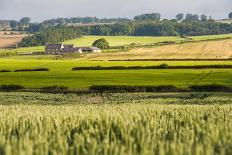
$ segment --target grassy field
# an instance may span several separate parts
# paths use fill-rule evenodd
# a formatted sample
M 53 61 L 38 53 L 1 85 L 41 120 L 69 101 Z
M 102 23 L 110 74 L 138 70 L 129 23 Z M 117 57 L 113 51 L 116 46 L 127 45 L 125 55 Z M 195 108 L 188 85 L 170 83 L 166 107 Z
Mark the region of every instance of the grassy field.
M 117 60 L 138 59 L 227 59 L 232 57 L 232 39 L 226 39 L 228 40 L 208 41 L 204 41 L 192 43 L 188 43 L 172 45 L 159 46 L 155 47 L 150 47 L 136 48 L 132 49 L 128 52 L 114 53 L 105 53 L 97 55 L 94 54 L 86 56 L 86 59 L 93 60 Z
M 188 154 L 210 155 L 213 154 L 232 154 L 232 138 L 231 131 L 232 108 L 231 104 L 220 104 L 226 101 L 231 100 L 231 96 L 213 96 L 203 99 L 197 98 L 181 99 L 182 94 L 169 94 L 169 97 L 162 94 L 98 94 L 76 95 L 72 94 L 68 95 L 55 94 L 21 93 L 0 93 L 1 102 L 0 112 L 0 148 L 1 154 L 61 154 L 104 155 L 102 154 L 119 155 L 175 154 L 181 155 Z M 190 94 L 183 96 L 188 97 L 193 96 Z
M 170 84 L 181 87 L 186 87 L 190 85 L 199 84 L 220 84 L 230 86 L 232 86 L 232 79 L 231 81 L 232 71 L 229 69 L 212 69 L 196 70 L 192 69 L 186 70 L 127 70 L 104 70 L 96 71 L 98 70 L 80 71 L 72 71 L 72 67 L 85 66 L 95 66 L 99 65 L 104 66 L 132 66 L 139 65 L 143 66 L 154 65 L 159 65 L 163 63 L 167 63 L 169 65 L 188 65 L 227 64 L 231 64 L 232 62 L 228 61 L 224 61 L 218 62 L 217 61 L 209 62 L 205 61 L 199 62 L 190 61 L 186 62 L 167 62 L 163 61 L 159 62 L 95 62 L 88 61 L 67 60 L 0 60 L 0 69 L 7 69 L 11 70 L 20 69 L 43 68 L 48 68 L 51 70 L 48 72 L 22 72 L 0 73 L 0 84 L 19 84 L 27 87 L 36 88 L 48 86 L 66 86 L 70 88 L 86 88 L 93 85 L 170 85 Z
M 63 43 L 71 44 L 75 44 L 77 46 L 91 46 L 94 41 L 101 38 L 105 38 L 110 44 L 110 46 L 119 46 L 128 45 L 133 43 L 135 44 L 144 45 L 161 42 L 168 41 L 174 41 L 179 42 L 177 41 L 186 40 L 179 37 L 170 37 L 172 36 L 164 37 L 152 37 L 128 36 L 83 36 L 82 38 L 78 39 L 70 40 Z

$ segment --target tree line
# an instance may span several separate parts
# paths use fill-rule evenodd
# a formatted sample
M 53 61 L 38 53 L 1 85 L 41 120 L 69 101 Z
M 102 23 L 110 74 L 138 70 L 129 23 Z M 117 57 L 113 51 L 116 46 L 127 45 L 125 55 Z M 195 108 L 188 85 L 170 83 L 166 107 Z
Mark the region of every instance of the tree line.
M 20 44 L 20 46 L 25 46 L 23 47 L 32 46 L 45 45 L 45 43 L 59 43 L 63 41 L 76 38 L 82 35 L 91 35 L 114 36 L 179 36 L 183 37 L 188 36 L 197 36 L 206 35 L 223 34 L 232 33 L 232 24 L 216 22 L 212 18 L 205 15 L 204 14 L 200 16 L 195 14 L 180 14 L 176 15 L 176 19 L 168 20 L 167 19 L 161 20 L 161 14 L 157 13 L 151 14 L 145 14 L 134 17 L 134 20 L 123 21 L 112 24 L 106 24 L 83 26 L 70 26 L 59 24 L 55 26 L 44 24 L 47 22 L 43 22 L 39 24 L 30 24 L 27 29 L 29 32 L 34 33 L 34 35 L 24 38 Z M 100 20 L 96 18 L 92 18 L 73 18 L 78 22 L 85 21 Z M 24 23 L 28 24 L 28 19 Z
M 39 46 L 44 45 L 47 43 L 61 43 L 66 40 L 77 38 L 81 36 L 81 33 L 79 28 L 75 27 L 51 27 L 49 28 L 43 29 L 41 32 L 37 33 L 34 34 L 34 35 L 23 38 L 19 45 L 21 47 Z
M 209 21 L 184 21 L 180 23 L 176 21 L 164 20 L 165 21 L 151 22 L 144 21 L 142 22 L 134 22 L 117 24 L 111 25 L 103 25 L 89 26 L 79 27 L 83 35 L 103 35 L 108 36 L 106 35 L 121 36 L 125 35 L 130 36 L 177 36 L 189 36 L 206 35 L 221 34 L 232 33 L 232 24 L 221 23 Z

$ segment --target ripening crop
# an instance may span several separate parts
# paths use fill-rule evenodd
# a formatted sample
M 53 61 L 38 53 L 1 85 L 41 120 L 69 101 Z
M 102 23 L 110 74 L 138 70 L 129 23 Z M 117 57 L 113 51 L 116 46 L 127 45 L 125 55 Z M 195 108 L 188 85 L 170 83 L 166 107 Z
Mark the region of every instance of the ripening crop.
M 47 154 L 58 155 L 65 154 L 70 155 L 74 154 L 87 155 L 166 155 L 186 155 L 190 154 L 199 155 L 211 155 L 215 154 L 232 155 L 232 105 L 173 105 L 149 103 L 125 103 L 123 104 L 96 104 L 52 105 L 4 105 L 0 106 L 0 154 L 15 155 L 33 155 L 43 155 Z

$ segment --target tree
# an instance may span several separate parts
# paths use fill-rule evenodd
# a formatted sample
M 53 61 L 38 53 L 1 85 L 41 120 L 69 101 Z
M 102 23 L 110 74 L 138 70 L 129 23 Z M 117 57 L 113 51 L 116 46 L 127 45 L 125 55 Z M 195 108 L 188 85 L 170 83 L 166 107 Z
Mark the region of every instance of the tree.
M 232 12 L 230 13 L 229 14 L 229 18 L 232 19 Z
M 152 20 L 159 21 L 161 18 L 161 14 L 159 13 L 153 13 L 151 14 L 144 14 L 137 16 L 134 17 L 134 20 L 137 21 Z
M 207 21 L 208 19 L 208 17 L 204 14 L 202 15 L 201 16 L 201 21 Z
M 25 25 L 29 24 L 31 20 L 29 17 L 24 17 L 20 20 L 20 24 Z
M 186 16 L 186 20 L 189 21 L 199 21 L 199 15 L 195 14 L 187 14 Z
M 184 14 L 183 13 L 179 13 L 181 14 L 176 15 L 176 19 L 179 21 L 180 21 L 184 18 Z
M 108 42 L 103 38 L 96 40 L 92 45 L 93 47 L 97 47 L 101 49 L 108 49 L 109 47 L 109 42 Z
M 13 19 L 10 23 L 10 27 L 14 30 L 16 30 L 17 26 L 18 26 L 18 22 L 14 20 Z

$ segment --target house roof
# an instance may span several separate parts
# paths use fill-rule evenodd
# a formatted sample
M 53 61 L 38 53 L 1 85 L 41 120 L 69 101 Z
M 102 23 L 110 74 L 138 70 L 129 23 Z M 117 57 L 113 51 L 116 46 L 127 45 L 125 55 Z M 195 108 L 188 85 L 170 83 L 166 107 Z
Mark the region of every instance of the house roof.
M 62 44 L 47 44 L 46 47 L 46 49 L 61 49 L 62 48 Z
M 65 44 L 64 43 L 63 48 L 74 48 L 74 44 Z
M 91 50 L 89 51 L 94 50 L 101 50 L 99 48 L 95 47 L 78 47 L 82 49 L 80 50 Z

